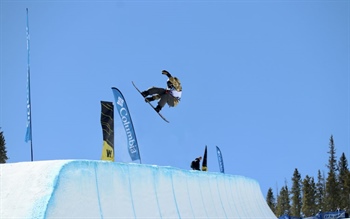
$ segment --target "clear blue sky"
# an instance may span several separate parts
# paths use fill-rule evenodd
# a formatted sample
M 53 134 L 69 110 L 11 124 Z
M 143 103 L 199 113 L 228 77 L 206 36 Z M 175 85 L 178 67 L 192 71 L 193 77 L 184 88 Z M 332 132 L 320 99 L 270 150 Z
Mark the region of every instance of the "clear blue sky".
M 303 179 L 307 174 L 316 177 L 318 169 L 327 172 L 329 138 L 333 134 L 338 158 L 343 151 L 350 160 L 349 95 L 349 51 L 350 1 L 312 1 L 91 1 L 31 1 L 1 0 L 0 7 L 1 28 L 0 125 L 4 134 L 9 158 L 8 162 L 30 161 L 30 144 L 24 142 L 26 127 L 26 89 L 27 61 L 26 38 L 26 8 L 29 8 L 31 81 L 34 160 L 69 159 L 100 159 L 102 147 L 102 132 L 100 122 L 100 101 L 114 101 L 111 87 L 116 86 L 123 92 L 130 110 L 137 136 L 143 163 L 176 167 L 187 169 L 194 158 L 203 154 L 204 146 L 208 145 L 209 158 L 208 165 L 209 171 L 219 171 L 215 150 L 216 145 L 220 147 L 223 154 L 226 173 L 251 177 L 259 182 L 265 197 L 268 188 L 281 188 L 285 182 L 290 184 L 293 171 L 297 167 Z M 171 123 L 165 123 L 142 99 L 131 84 L 132 79 L 142 90 L 152 86 L 165 86 L 166 77 L 160 73 L 164 68 L 180 79 L 183 85 L 182 102 L 175 108 L 165 107 L 161 112 Z M 126 143 L 121 120 L 115 115 L 115 151 L 118 161 L 125 161 L 125 156 L 121 155 Z

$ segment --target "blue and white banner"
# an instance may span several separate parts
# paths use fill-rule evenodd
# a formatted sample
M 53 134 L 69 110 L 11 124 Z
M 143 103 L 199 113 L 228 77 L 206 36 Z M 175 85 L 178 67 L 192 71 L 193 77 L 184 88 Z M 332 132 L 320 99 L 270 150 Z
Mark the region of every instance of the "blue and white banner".
M 119 89 L 118 89 L 114 87 L 112 89 L 114 95 L 115 101 L 115 105 L 117 109 L 117 113 L 119 114 L 126 133 L 128 145 L 128 151 L 132 161 L 139 160 L 141 161 L 138 144 L 137 141 L 136 136 L 131 118 L 126 102 L 122 94 Z
M 221 151 L 218 146 L 216 146 L 218 161 L 221 174 L 222 173 L 224 173 L 224 164 L 222 155 Z
M 29 31 L 28 12 L 28 8 L 26 9 L 27 13 L 27 24 L 26 28 L 27 46 L 27 105 L 27 128 L 25 138 L 25 142 L 31 141 L 32 140 L 31 119 L 31 103 L 30 84 L 30 61 L 29 63 L 30 57 L 30 38 Z
M 27 142 L 32 140 L 31 127 L 31 109 L 30 92 L 30 77 L 28 72 L 27 87 L 27 126 L 25 138 L 25 142 Z

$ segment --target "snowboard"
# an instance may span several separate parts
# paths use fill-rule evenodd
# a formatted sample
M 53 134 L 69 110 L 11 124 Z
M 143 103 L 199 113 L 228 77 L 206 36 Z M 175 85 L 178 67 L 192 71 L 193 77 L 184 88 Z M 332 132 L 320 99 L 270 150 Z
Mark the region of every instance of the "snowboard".
M 160 113 L 156 111 L 156 109 L 152 104 L 152 103 L 145 99 L 145 100 L 155 111 L 156 112 L 157 112 L 160 117 L 166 122 L 169 123 L 169 121 Z M 133 85 L 136 89 L 141 95 L 143 97 L 140 90 L 139 90 L 133 81 L 132 82 Z

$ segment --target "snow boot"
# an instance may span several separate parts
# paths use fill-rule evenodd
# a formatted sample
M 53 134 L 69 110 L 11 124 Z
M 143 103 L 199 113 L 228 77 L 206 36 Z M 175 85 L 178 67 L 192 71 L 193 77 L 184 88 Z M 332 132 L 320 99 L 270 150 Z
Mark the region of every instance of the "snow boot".
M 141 92 L 141 94 L 143 97 L 147 97 L 149 94 L 149 92 L 148 91 L 145 91 Z
M 155 110 L 158 114 L 162 108 L 162 106 L 161 108 L 158 104 L 157 107 L 156 106 Z

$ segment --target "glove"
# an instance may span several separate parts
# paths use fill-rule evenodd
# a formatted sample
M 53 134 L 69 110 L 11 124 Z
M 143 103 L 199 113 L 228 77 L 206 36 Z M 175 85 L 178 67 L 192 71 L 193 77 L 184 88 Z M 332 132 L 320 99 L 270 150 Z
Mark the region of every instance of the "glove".
M 162 70 L 162 74 L 166 75 L 170 73 L 169 72 L 165 70 Z

